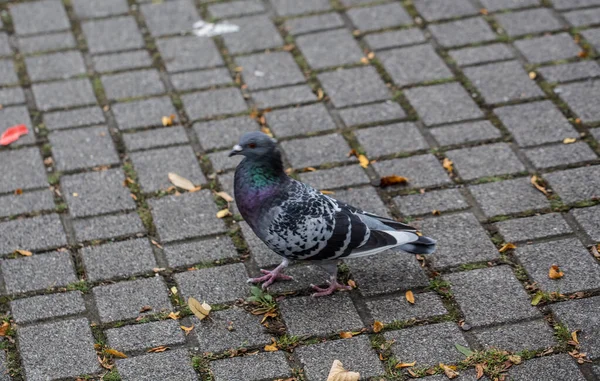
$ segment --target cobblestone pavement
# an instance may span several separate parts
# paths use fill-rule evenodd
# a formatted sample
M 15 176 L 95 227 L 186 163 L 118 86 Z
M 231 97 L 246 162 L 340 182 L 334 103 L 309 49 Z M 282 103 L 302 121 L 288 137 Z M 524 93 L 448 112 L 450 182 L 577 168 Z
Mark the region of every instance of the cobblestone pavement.
M 418 376 L 427 381 L 445 380 L 438 363 L 459 364 L 459 381 L 476 379 L 476 363 L 484 364 L 491 379 L 499 369 L 513 380 L 600 380 L 600 259 L 592 248 L 600 242 L 600 65 L 600 0 L 275 0 L 195 1 L 76 0 L 0 1 L 0 132 L 15 124 L 26 124 L 32 132 L 0 151 L 0 307 L 6 323 L 1 327 L 0 380 L 273 380 L 324 381 L 334 358 L 371 380 L 400 380 Z M 238 215 L 218 220 L 216 213 L 227 206 L 212 190 L 231 192 L 235 162 L 226 155 L 242 132 L 262 128 L 272 131 L 296 177 L 357 206 L 413 223 L 440 243 L 437 253 L 425 259 L 398 253 L 347 261 L 340 271 L 344 281 L 354 280 L 357 289 L 313 300 L 309 285 L 326 279 L 321 269 L 299 264 L 288 270 L 296 279 L 272 287 L 276 317 L 254 316 L 246 278 L 280 261 L 251 232 Z M 211 38 L 194 36 L 192 25 L 200 19 L 215 22 L 226 19 L 241 31 Z M 197 320 L 185 304 L 189 295 L 213 305 L 212 319 Z M 201 191 L 177 193 L 168 181 L 167 172 L 174 172 L 203 187 Z M 408 184 L 379 188 L 379 178 L 391 175 L 408 177 Z M 348 152 L 353 149 L 372 160 L 364 170 Z M 557 280 L 548 277 L 550 267 L 557 264 L 565 276 Z M 455 344 L 477 351 L 468 361 Z M 162 118 L 174 114 L 174 126 L 163 127 Z M 414 306 L 405 301 L 406 290 L 416 294 Z M 386 324 L 380 333 L 373 330 L 375 320 Z M 534 174 L 546 194 L 531 185 Z M 274 339 L 279 351 L 263 350 Z M 395 368 L 395 364 L 415 362 L 415 367 Z M 341 340 L 342 330 L 359 334 Z M 511 241 L 517 248 L 498 250 Z M 167 351 L 146 353 L 162 345 Z M 128 355 L 122 359 L 109 348 Z M 179 326 L 194 327 L 188 334 Z

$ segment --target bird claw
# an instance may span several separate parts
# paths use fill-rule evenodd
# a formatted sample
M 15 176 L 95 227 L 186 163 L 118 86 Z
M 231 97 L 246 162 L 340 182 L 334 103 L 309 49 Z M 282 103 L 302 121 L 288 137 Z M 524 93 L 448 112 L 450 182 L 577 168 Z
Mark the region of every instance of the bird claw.
M 340 282 L 335 281 L 333 282 L 327 282 L 329 283 L 329 287 L 325 288 L 319 287 L 315 285 L 311 285 L 312 288 L 317 292 L 312 294 L 311 296 L 313 297 L 317 297 L 330 295 L 336 291 L 339 290 L 351 290 L 352 288 L 351 286 L 347 286 L 339 283 Z
M 281 270 L 276 269 L 272 271 L 261 269 L 260 272 L 267 275 L 255 278 L 251 278 L 246 281 L 249 283 L 263 283 L 261 287 L 264 290 L 273 283 L 277 280 L 293 280 L 293 277 L 280 273 Z

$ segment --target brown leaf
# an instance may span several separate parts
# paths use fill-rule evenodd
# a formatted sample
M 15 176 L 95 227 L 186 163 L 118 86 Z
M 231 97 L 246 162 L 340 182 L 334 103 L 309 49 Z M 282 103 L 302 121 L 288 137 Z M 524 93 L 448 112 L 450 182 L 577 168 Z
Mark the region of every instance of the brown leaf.
M 345 332 L 341 332 L 340 335 L 341 338 L 344 339 L 352 338 L 353 336 L 352 332 L 347 331 Z
M 207 302 L 201 303 L 197 300 L 191 297 L 189 298 L 188 299 L 188 305 L 190 309 L 198 319 L 202 320 L 208 316 L 212 308 L 209 304 L 205 303 Z
M 442 369 L 443 370 L 445 375 L 450 379 L 453 379 L 459 376 L 459 374 L 456 370 L 456 367 L 454 366 L 449 366 L 442 363 L 439 364 L 439 365 Z
M 364 168 L 367 168 L 369 164 L 369 162 L 368 158 L 364 155 L 360 154 L 359 156 L 358 154 L 358 158 L 360 166 Z
M 549 270 L 549 274 L 548 275 L 550 279 L 552 279 L 556 280 L 561 278 L 565 275 L 564 274 L 557 265 L 552 265 Z
M 19 188 L 15 190 L 14 193 L 16 195 L 22 195 L 23 191 L 21 188 Z
M 390 176 L 382 177 L 380 181 L 380 187 L 385 187 L 397 184 L 403 184 L 408 183 L 408 179 L 405 177 L 394 175 Z
M 165 127 L 173 125 L 173 122 L 176 116 L 175 114 L 171 114 L 170 116 L 163 116 L 162 119 L 162 123 Z
M 586 58 L 588 56 L 588 52 L 585 50 L 580 51 L 577 55 L 580 58 Z
M 265 344 L 264 350 L 268 352 L 272 352 L 280 350 L 279 349 L 277 346 L 277 344 L 274 338 L 271 338 L 272 344 L 266 345 Z
M 415 360 L 414 362 L 410 363 L 405 363 L 401 362 L 397 364 L 396 364 L 395 368 L 400 369 L 411 367 L 415 366 L 416 362 Z
M 441 215 L 441 212 L 438 210 L 433 210 L 432 213 L 432 215 Z
M 177 312 L 171 312 L 168 316 L 168 318 L 175 320 L 181 319 L 180 318 L 180 313 L 179 311 Z
M 181 326 L 180 327 L 185 333 L 186 336 L 189 335 L 192 330 L 193 330 L 194 326 L 193 324 L 191 327 Z
M 106 348 L 104 351 L 105 353 L 110 355 L 114 357 L 121 358 L 125 358 L 129 357 L 125 354 L 117 350 L 110 348 Z
M 232 197 L 227 193 L 223 191 L 219 191 L 221 192 L 215 192 L 215 194 L 227 202 L 232 202 L 234 201 L 233 197 Z
M 443 167 L 447 170 L 447 172 L 451 174 L 453 171 L 453 162 L 448 158 L 444 158 L 443 163 L 442 162 Z
M 158 242 L 152 239 L 151 238 L 151 243 L 155 246 L 161 249 L 163 248 Z
M 313 167 L 307 167 L 303 169 L 305 170 L 303 171 L 308 172 L 314 172 L 317 170 Z
M 196 186 L 189 180 L 175 173 L 170 172 L 172 173 L 168 173 L 168 177 L 171 183 L 177 187 L 183 189 L 190 191 L 196 189 Z
M 477 380 L 481 379 L 483 377 L 484 373 L 484 368 L 482 364 L 476 364 L 475 368 L 477 373 L 476 376 Z
M 575 142 L 578 140 L 575 138 L 565 138 L 563 141 L 564 144 L 570 144 Z
M 19 254 L 19 255 L 28 257 L 32 256 L 32 252 L 30 251 L 18 249 L 14 251 L 15 254 Z
M 591 249 L 592 254 L 596 259 L 600 260 L 600 254 L 599 250 L 600 248 L 600 244 L 599 244 L 595 246 L 590 247 L 592 248 Z
M 164 346 L 160 346 L 152 348 L 147 351 L 149 353 L 156 353 L 163 352 L 171 348 L 168 347 L 163 345 Z
M 538 177 L 534 175 L 534 176 L 531 177 L 530 181 L 533 186 L 545 195 L 547 195 L 549 194 L 546 188 L 541 184 L 542 180 Z
M 141 313 L 145 312 L 153 310 L 152 309 L 152 307 L 148 305 L 143 305 L 145 306 L 142 306 L 139 312 Z
M 516 249 L 517 246 L 515 244 L 511 243 L 506 243 L 506 244 L 502 246 L 499 250 L 500 253 L 502 253 L 512 249 Z
M 479 12 L 483 15 L 488 15 L 489 11 L 485 8 L 481 8 Z
M 107 361 L 109 360 L 105 357 L 103 357 L 97 356 L 99 362 L 102 367 L 108 370 L 111 370 L 114 366 Z
M 409 291 L 406 291 L 405 296 L 406 300 L 411 304 L 415 304 L 415 300 L 413 292 L 411 290 L 407 290 Z
M 355 149 L 351 149 L 348 153 L 347 155 L 348 157 L 353 156 L 358 157 L 358 153 Z
M 358 381 L 360 378 L 360 373 L 347 371 L 339 360 L 334 360 L 326 381 Z
M 383 323 L 379 321 L 375 321 L 373 327 L 373 331 L 376 333 L 380 332 L 383 328 L 384 327 Z
M 232 214 L 229 209 L 223 209 L 219 211 L 218 211 L 216 215 L 216 217 L 220 219 L 229 216 L 233 215 Z
M 6 336 L 8 331 L 10 327 L 10 323 L 6 321 L 3 321 L 2 325 L 0 327 L 0 336 L 2 336 L 2 337 Z
M 357 286 L 354 280 L 350 279 L 351 280 L 347 280 L 349 281 L 347 282 L 349 286 L 351 286 L 353 288 L 357 288 Z

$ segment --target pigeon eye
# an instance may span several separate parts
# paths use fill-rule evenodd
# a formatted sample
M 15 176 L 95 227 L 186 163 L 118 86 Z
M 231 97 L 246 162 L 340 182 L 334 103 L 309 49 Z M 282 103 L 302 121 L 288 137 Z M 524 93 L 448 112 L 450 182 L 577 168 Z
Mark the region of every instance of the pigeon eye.
M 248 147 L 252 149 L 256 148 L 256 143 L 250 143 L 249 142 Z

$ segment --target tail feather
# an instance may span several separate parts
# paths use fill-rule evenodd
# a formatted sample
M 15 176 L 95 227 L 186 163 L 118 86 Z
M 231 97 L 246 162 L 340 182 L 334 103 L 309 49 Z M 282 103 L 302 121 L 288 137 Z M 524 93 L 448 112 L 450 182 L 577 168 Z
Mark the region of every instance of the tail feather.
M 419 236 L 419 239 L 415 241 L 399 246 L 398 245 L 398 249 L 414 254 L 430 254 L 434 252 L 436 248 L 436 241 L 428 237 L 423 236 Z

